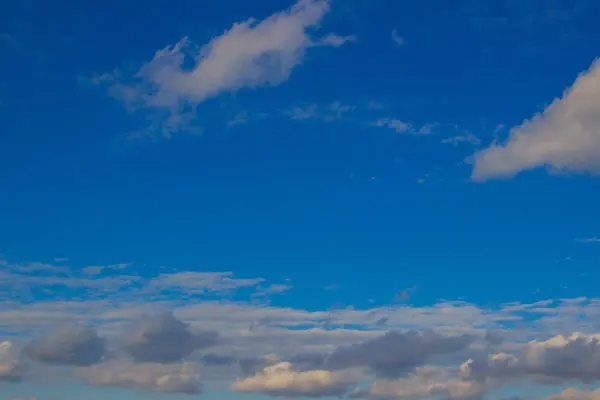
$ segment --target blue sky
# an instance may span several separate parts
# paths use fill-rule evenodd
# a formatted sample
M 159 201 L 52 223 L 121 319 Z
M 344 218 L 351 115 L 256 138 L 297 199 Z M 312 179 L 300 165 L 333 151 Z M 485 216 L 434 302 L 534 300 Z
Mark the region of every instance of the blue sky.
M 255 1 L 105 2 L 101 4 L 9 0 L 0 5 L 0 262 L 0 391 L 10 397 L 36 396 L 39 400 L 113 396 L 117 399 L 249 396 L 398 398 L 501 399 L 510 396 L 538 399 L 555 393 L 600 379 L 600 364 L 595 358 L 600 296 L 597 286 L 600 239 L 597 178 L 600 167 L 600 65 L 598 57 L 600 3 L 587 0 L 532 2 L 502 0 L 439 2 L 339 0 Z M 585 346 L 576 362 L 589 370 L 558 362 Z

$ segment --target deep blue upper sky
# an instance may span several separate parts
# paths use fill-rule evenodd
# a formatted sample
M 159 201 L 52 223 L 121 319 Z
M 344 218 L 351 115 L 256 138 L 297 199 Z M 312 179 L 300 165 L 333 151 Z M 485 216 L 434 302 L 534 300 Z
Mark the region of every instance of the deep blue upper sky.
M 590 70 L 589 80 L 578 85 L 584 93 L 558 105 L 575 112 L 546 111 L 538 125 L 528 128 L 521 123 L 543 111 L 586 71 L 598 55 L 600 2 L 579 0 L 538 2 L 505 0 L 413 1 L 373 0 L 331 1 L 330 8 L 299 31 L 316 42 L 331 32 L 340 43 L 295 44 L 296 50 L 254 51 L 272 31 L 243 43 L 241 36 L 222 52 L 258 52 L 224 66 L 216 60 L 217 70 L 191 76 L 211 48 L 196 49 L 214 41 L 238 23 L 256 17 L 257 23 L 294 5 L 292 1 L 108 1 L 100 2 L 4 0 L 0 6 L 0 254 L 11 263 L 46 262 L 65 257 L 74 274 L 86 266 L 130 263 L 138 277 L 153 278 L 166 268 L 179 271 L 231 271 L 238 277 L 292 282 L 293 290 L 272 300 L 274 305 L 322 311 L 337 303 L 362 308 L 389 305 L 400 290 L 416 287 L 409 301 L 415 306 L 428 306 L 442 300 L 463 300 L 481 307 L 558 298 L 599 297 L 597 264 L 600 257 L 600 194 L 597 177 L 600 144 L 600 79 Z M 161 69 L 156 52 L 176 44 L 185 36 L 191 41 L 182 69 Z M 32 302 L 65 297 L 67 292 L 33 292 Z M 135 110 L 117 87 L 137 88 Z M 172 131 L 164 128 L 173 116 L 185 119 Z M 146 62 L 154 76 L 133 76 Z M 160 96 L 175 95 L 178 100 L 157 106 Z M 263 77 L 248 84 L 251 67 Z M 521 131 L 533 140 L 516 140 Z M 277 34 L 287 47 L 285 32 Z

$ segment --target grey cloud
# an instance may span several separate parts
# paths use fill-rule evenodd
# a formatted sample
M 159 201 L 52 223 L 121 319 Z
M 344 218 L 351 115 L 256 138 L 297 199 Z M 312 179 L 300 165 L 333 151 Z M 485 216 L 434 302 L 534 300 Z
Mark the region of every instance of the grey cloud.
M 279 358 L 273 355 L 265 355 L 267 356 L 253 357 L 246 357 L 239 360 L 238 364 L 242 373 L 245 375 L 251 375 L 263 370 L 265 368 L 276 364 L 280 361 Z
M 487 331 L 485 335 L 484 339 L 487 344 L 491 346 L 495 346 L 500 345 L 503 341 L 503 337 L 499 334 L 496 332 L 491 331 Z
M 112 362 L 81 368 L 78 372 L 79 377 L 94 385 L 105 386 L 114 386 L 152 391 L 163 392 L 193 394 L 201 393 L 202 385 L 194 366 L 187 364 L 174 364 L 168 365 L 153 363 L 131 364 L 121 364 L 116 362 Z
M 12 363 L 0 362 L 0 382 L 11 383 L 17 383 L 23 381 L 23 371 L 18 363 Z
M 49 364 L 69 366 L 88 366 L 99 362 L 103 357 L 105 353 L 105 340 L 99 337 L 94 329 L 76 325 L 57 330 L 45 336 L 32 340 L 24 349 L 24 353 L 33 359 Z
M 202 360 L 206 365 L 211 366 L 219 366 L 230 365 L 234 363 L 236 361 L 235 358 L 228 356 L 220 355 L 210 353 L 212 354 L 207 354 L 202 356 Z
M 218 342 L 219 335 L 215 332 L 199 332 L 195 333 L 190 330 L 189 325 L 179 320 L 170 312 L 150 316 L 146 316 L 139 322 L 125 339 L 123 349 L 138 362 L 148 362 L 167 363 L 179 361 L 197 349 L 204 348 L 214 345 Z
M 470 335 L 450 336 L 444 336 L 432 331 L 419 332 L 413 331 L 404 332 L 390 331 L 384 335 L 362 343 L 339 348 L 330 355 L 326 362 L 327 369 L 344 369 L 352 367 L 368 367 L 375 371 L 378 375 L 386 377 L 396 377 L 412 370 L 434 356 L 439 355 L 455 353 L 465 348 L 473 342 L 474 337 Z
M 471 360 L 464 364 L 465 376 L 476 380 L 495 379 L 523 378 L 529 376 L 537 377 L 545 381 L 561 382 L 571 380 L 579 380 L 583 382 L 592 382 L 600 379 L 600 346 L 597 337 L 575 334 L 570 337 L 560 335 L 545 342 L 529 342 L 518 356 L 504 353 L 492 354 L 485 359 Z

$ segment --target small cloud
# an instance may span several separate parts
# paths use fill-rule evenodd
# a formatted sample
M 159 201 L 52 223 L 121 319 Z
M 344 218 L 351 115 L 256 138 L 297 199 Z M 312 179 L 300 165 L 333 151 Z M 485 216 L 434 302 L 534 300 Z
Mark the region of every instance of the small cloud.
M 385 118 L 380 118 L 375 121 L 371 123 L 371 125 L 380 128 L 389 128 L 394 130 L 398 133 L 404 134 L 405 133 L 415 135 L 430 135 L 434 133 L 434 128 L 440 124 L 434 123 L 428 123 L 423 125 L 417 129 L 407 122 L 395 118 L 383 117 Z
M 227 122 L 227 126 L 229 127 L 246 124 L 248 123 L 248 116 L 246 112 L 241 112 L 237 114 L 236 114 L 234 118 L 231 120 Z
M 317 110 L 318 106 L 316 104 L 312 104 L 305 108 L 299 107 L 295 107 L 287 111 L 283 113 L 293 120 L 303 120 L 315 118 L 317 115 Z
M 403 121 L 398 119 L 386 118 L 381 118 L 372 123 L 372 125 L 381 128 L 386 127 L 394 130 L 398 133 L 407 133 L 412 131 L 411 125 Z
M 477 146 L 481 144 L 481 140 L 473 134 L 467 132 L 466 134 L 450 137 L 442 140 L 441 143 L 450 144 L 456 147 L 460 144 L 468 144 L 473 146 Z
M 576 238 L 575 241 L 581 243 L 600 243 L 600 237 L 591 237 L 587 238 Z
M 345 36 L 341 36 L 334 34 L 328 34 L 319 40 L 316 44 L 337 47 L 339 47 L 349 42 L 355 42 L 357 39 L 357 37 L 353 35 Z
M 420 127 L 418 131 L 417 130 L 418 134 L 423 135 L 429 135 L 434 133 L 434 128 L 438 126 L 440 124 L 432 123 L 427 123 Z
M 394 29 L 392 32 L 392 39 L 395 44 L 401 47 L 404 46 L 405 42 L 405 39 L 399 33 L 397 29 Z
M 372 110 L 379 110 L 383 108 L 384 107 L 383 104 L 375 100 L 372 99 L 367 103 L 366 108 Z

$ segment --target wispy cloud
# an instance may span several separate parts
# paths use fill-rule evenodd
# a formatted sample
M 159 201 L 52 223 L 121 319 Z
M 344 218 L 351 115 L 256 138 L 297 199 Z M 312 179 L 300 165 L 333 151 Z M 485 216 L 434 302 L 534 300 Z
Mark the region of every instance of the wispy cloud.
M 400 35 L 397 29 L 394 29 L 391 34 L 391 36 L 393 41 L 396 45 L 401 47 L 404 46 L 405 42 L 405 41 L 404 37 Z
M 195 45 L 186 37 L 174 45 L 158 51 L 152 60 L 144 65 L 135 74 L 126 74 L 121 71 L 101 75 L 93 79 L 95 83 L 107 85 L 110 94 L 124 103 L 131 111 L 142 110 L 150 111 L 151 124 L 148 133 L 168 138 L 179 131 L 187 131 L 196 119 L 195 110 L 197 105 L 224 92 L 234 92 L 240 89 L 279 85 L 289 79 L 292 70 L 302 62 L 308 49 L 317 46 L 338 47 L 353 40 L 353 37 L 330 34 L 320 37 L 312 37 L 307 31 L 317 26 L 329 10 L 329 0 L 299 0 L 294 6 L 285 11 L 278 12 L 261 21 L 251 19 L 234 24 L 230 29 L 201 47 Z M 184 68 L 183 63 L 192 59 L 196 62 L 192 68 Z
M 588 238 L 576 238 L 575 240 L 576 242 L 585 243 L 600 243 L 600 237 L 590 237 Z

